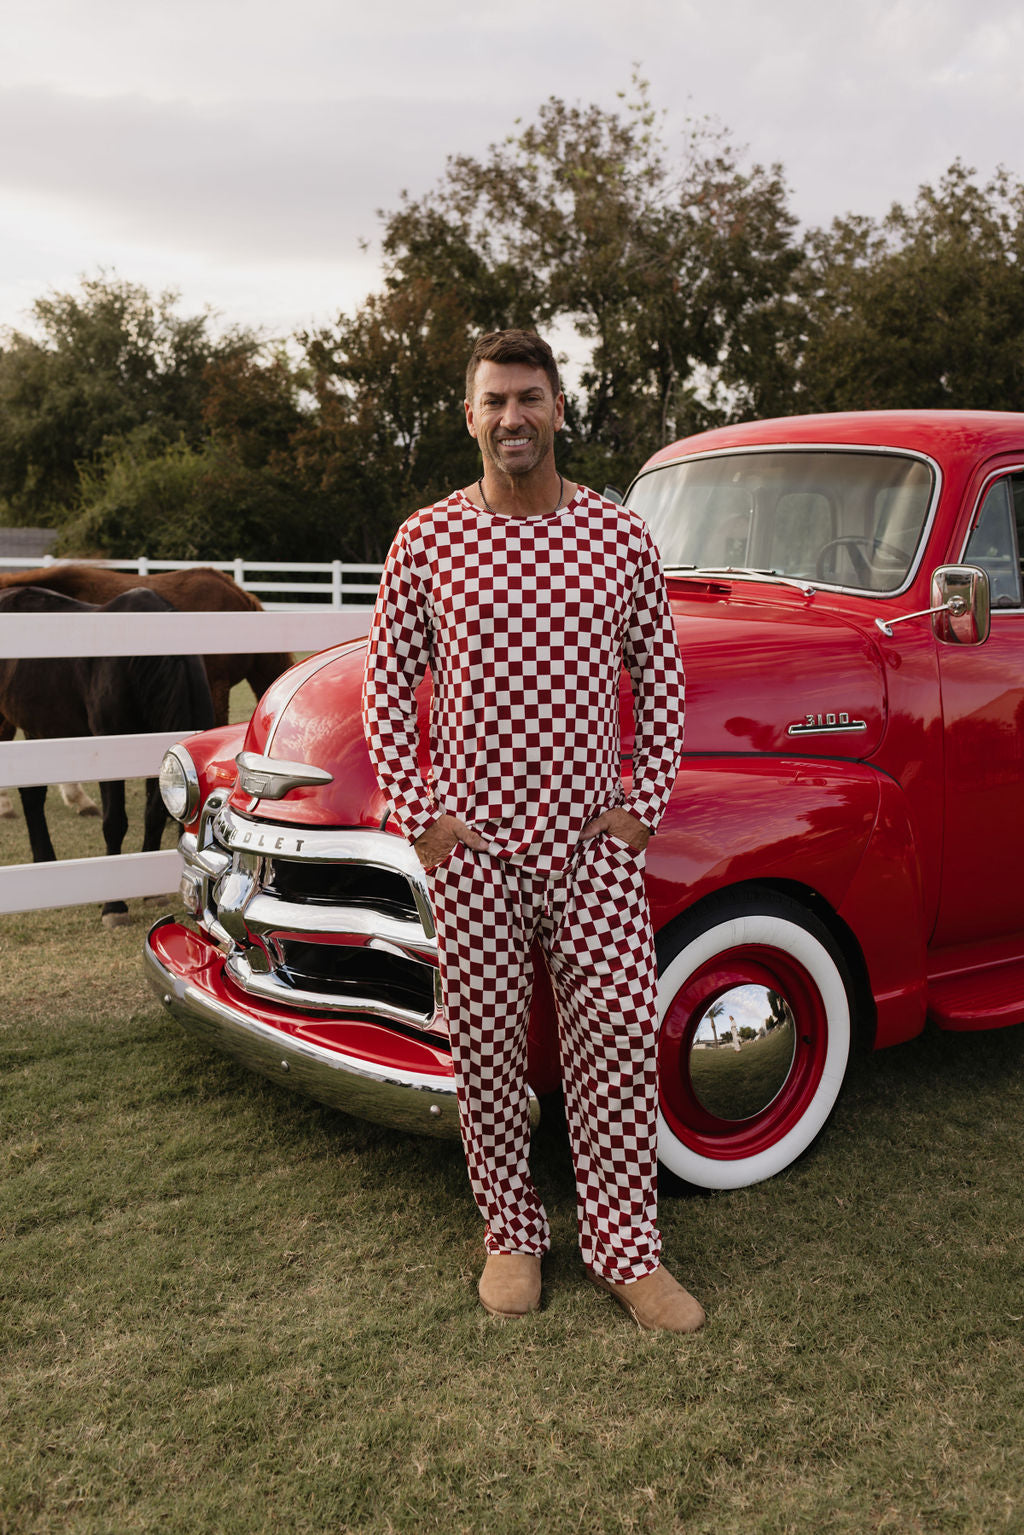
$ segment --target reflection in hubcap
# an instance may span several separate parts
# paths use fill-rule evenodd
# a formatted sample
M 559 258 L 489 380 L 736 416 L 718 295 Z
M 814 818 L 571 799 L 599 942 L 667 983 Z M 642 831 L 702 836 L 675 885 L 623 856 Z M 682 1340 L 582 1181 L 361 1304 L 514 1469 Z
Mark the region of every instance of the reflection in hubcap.
M 702 1107 L 711 1115 L 729 1121 L 748 1119 L 764 1110 L 781 1091 L 790 1073 L 795 1053 L 796 1025 L 791 1008 L 782 995 L 761 985 L 745 984 L 722 993 L 704 1012 L 692 1037 L 689 1060 L 692 1088 Z

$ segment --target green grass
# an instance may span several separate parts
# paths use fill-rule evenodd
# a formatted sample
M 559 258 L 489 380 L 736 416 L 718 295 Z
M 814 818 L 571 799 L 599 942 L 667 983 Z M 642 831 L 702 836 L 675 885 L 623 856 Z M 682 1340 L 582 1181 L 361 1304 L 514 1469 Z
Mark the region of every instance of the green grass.
M 835 1117 L 815 1152 L 781 1178 L 735 1194 L 662 1201 L 666 1260 L 708 1307 L 709 1328 L 693 1340 L 645 1335 L 583 1281 L 574 1248 L 573 1188 L 563 1125 L 549 1112 L 537 1136 L 533 1161 L 555 1231 L 542 1313 L 522 1323 L 492 1322 L 475 1303 L 481 1233 L 457 1145 L 403 1136 L 323 1109 L 213 1056 L 165 1016 L 142 981 L 140 940 L 160 905 L 132 902 L 132 926 L 106 932 L 92 907 L 0 919 L 0 1052 L 3 1164 L 0 1174 L 0 1533 L 74 1532 L 635 1531 L 708 1534 L 1024 1531 L 1024 1269 L 1020 1170 L 1024 1160 L 1024 1028 L 971 1037 L 934 1035 L 855 1063 Z

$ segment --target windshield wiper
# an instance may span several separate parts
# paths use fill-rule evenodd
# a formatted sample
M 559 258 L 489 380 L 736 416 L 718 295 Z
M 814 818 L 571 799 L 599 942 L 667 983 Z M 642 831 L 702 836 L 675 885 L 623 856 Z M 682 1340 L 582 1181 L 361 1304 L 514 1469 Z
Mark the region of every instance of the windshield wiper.
M 812 583 L 783 575 L 772 569 L 758 569 L 747 567 L 700 567 L 692 565 L 673 565 L 665 568 L 670 571 L 690 571 L 701 576 L 725 576 L 759 580 L 768 580 L 795 588 L 806 596 L 814 595 L 818 588 Z

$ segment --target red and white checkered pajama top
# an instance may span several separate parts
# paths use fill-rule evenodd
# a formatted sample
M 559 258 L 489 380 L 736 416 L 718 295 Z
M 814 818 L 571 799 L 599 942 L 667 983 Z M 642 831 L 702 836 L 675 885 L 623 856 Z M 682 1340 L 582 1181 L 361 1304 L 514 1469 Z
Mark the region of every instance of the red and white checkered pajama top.
M 642 518 L 581 486 L 567 506 L 547 516 L 509 517 L 479 509 L 460 491 L 410 517 L 399 530 L 388 556 L 370 634 L 363 693 L 363 726 L 377 776 L 406 836 L 415 841 L 444 811 L 460 818 L 481 834 L 492 853 L 547 874 L 562 869 L 576 848 L 582 826 L 605 810 L 621 804 L 653 830 L 663 813 L 679 766 L 683 734 L 684 693 L 683 670 L 656 547 Z M 619 678 L 625 662 L 634 694 L 635 734 L 632 789 L 627 799 L 620 779 Z M 425 782 L 417 763 L 416 690 L 429 666 L 434 681 L 429 736 L 432 782 Z

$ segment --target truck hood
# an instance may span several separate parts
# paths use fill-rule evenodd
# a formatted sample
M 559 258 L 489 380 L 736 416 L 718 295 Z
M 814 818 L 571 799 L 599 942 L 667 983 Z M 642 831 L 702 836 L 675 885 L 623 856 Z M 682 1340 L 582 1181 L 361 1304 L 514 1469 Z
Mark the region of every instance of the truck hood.
M 686 582 L 672 582 L 672 605 L 686 674 L 686 754 L 756 753 L 865 759 L 878 749 L 886 724 L 886 684 L 882 657 L 868 631 L 833 611 L 785 592 L 776 602 L 764 601 L 764 588 L 757 588 L 757 598 L 688 594 Z
M 778 605 L 685 592 L 673 582 L 673 609 L 686 672 L 686 755 L 759 754 L 862 759 L 876 752 L 886 725 L 885 675 L 879 652 L 861 628 L 833 613 L 780 599 Z M 333 777 L 329 784 L 292 789 L 284 798 L 259 800 L 236 787 L 230 803 L 238 811 L 293 825 L 381 826 L 389 808 L 378 787 L 363 738 L 360 710 L 364 647 L 361 641 L 312 656 L 280 677 L 259 702 L 246 734 L 245 751 L 326 769 Z M 628 675 L 622 674 L 622 752 L 632 753 L 634 729 Z M 430 697 L 429 680 L 419 693 L 421 723 L 425 723 Z M 428 767 L 425 747 L 421 749 L 421 768 Z

